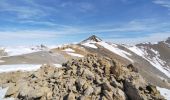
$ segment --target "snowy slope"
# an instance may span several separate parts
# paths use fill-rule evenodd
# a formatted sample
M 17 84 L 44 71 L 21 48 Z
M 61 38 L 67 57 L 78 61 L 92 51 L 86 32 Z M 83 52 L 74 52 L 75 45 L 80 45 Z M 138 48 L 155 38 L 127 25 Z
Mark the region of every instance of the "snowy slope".
M 159 52 L 155 50 L 152 48 L 145 47 L 141 46 L 137 47 L 139 46 L 130 46 L 132 47 L 127 47 L 127 48 L 139 56 L 140 56 L 149 62 L 149 63 L 162 72 L 167 76 L 170 77 L 170 69 L 167 68 L 170 67 L 165 65 L 166 62 L 161 59 L 160 56 Z
M 98 47 L 94 44 L 97 42 L 91 41 L 87 41 L 89 42 L 82 43 L 82 45 L 93 48 L 97 49 Z
M 33 71 L 38 70 L 41 66 L 42 65 L 34 64 L 16 64 L 14 65 L 0 65 L 0 73 L 4 72 L 8 72 L 21 71 Z M 57 64 L 52 64 L 56 67 L 60 67 L 63 65 Z
M 109 50 L 118 55 L 124 58 L 125 58 L 133 63 L 134 61 L 128 56 L 131 56 L 131 54 L 123 50 L 122 50 L 119 48 L 118 47 L 116 44 L 109 44 L 105 42 L 98 42 L 98 44 Z
M 84 57 L 84 56 L 75 52 L 76 51 L 70 48 L 67 48 L 63 50 L 65 52 L 69 55 L 77 57 Z
M 157 87 L 157 88 L 160 92 L 161 95 L 165 97 L 165 99 L 170 100 L 170 90 L 163 88 Z
M 17 46 L 15 47 L 4 47 L 5 51 L 6 53 L 7 51 L 8 56 L 13 56 L 25 54 L 36 52 L 45 50 L 49 50 L 45 47 L 39 46 Z

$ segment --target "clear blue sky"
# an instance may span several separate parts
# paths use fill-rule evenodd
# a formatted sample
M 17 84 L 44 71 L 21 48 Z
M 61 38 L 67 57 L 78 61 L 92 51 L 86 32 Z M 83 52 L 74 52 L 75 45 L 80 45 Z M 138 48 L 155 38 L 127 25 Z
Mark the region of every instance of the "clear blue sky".
M 170 0 L 0 0 L 0 45 L 19 45 L 42 44 L 40 43 L 49 44 L 61 44 L 71 42 L 78 42 L 84 39 L 93 34 L 98 36 L 105 40 L 120 43 L 129 43 L 151 41 L 157 41 L 170 36 Z

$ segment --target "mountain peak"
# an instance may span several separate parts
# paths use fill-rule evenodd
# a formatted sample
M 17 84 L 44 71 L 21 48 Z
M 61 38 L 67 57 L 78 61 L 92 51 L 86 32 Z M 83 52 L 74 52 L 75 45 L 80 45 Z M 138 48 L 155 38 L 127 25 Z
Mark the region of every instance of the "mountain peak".
M 101 42 L 103 40 L 101 39 L 95 35 L 93 35 L 83 41 L 82 42 L 92 41 L 95 42 Z
M 168 37 L 165 42 L 170 44 L 170 37 Z

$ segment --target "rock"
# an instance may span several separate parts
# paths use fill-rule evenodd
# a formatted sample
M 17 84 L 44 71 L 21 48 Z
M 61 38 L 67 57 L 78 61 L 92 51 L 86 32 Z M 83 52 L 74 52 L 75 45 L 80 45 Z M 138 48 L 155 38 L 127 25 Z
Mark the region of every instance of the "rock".
M 88 80 L 89 78 L 90 80 L 95 78 L 94 74 L 89 70 L 88 69 L 84 69 L 83 75 L 84 74 Z
M 70 92 L 67 96 L 67 99 L 65 100 L 76 100 L 75 97 L 74 93 Z
M 139 91 L 137 87 L 131 82 L 127 80 L 125 80 L 125 86 L 124 84 L 125 89 L 124 87 L 125 91 L 125 93 L 126 93 L 129 99 L 134 100 L 146 100 L 144 96 L 143 98 Z
M 76 81 L 77 86 L 78 90 L 81 90 L 83 86 L 86 82 L 87 81 L 81 78 L 78 78 Z
M 6 94 L 5 97 L 8 97 L 13 95 L 13 97 L 15 97 L 19 94 L 16 93 L 19 91 L 19 86 L 10 86 L 12 87 L 8 87 L 10 88 L 8 89 Z
M 52 77 L 54 78 L 58 78 L 62 75 L 63 75 L 64 72 L 62 70 L 58 72 L 55 72 Z
M 101 84 L 102 83 L 100 79 L 102 78 L 97 74 L 95 76 L 95 81 L 97 84 Z
M 88 86 L 88 88 L 84 91 L 84 95 L 87 96 L 92 94 L 94 90 L 92 87 L 93 86 Z
M 62 68 L 57 68 L 52 65 L 44 65 L 36 71 L 30 72 L 22 72 L 4 73 L 0 74 L 0 86 L 5 87 L 9 87 L 9 90 L 7 92 L 6 97 L 14 97 L 20 100 L 35 100 L 33 99 L 42 100 L 76 100 L 74 99 L 83 100 L 125 100 L 129 99 L 134 100 L 165 100 L 160 94 L 156 87 L 152 85 L 148 85 L 146 81 L 138 74 L 133 64 L 126 67 L 121 63 L 112 59 L 104 57 L 93 55 L 87 55 L 87 57 L 71 60 L 64 64 Z
M 113 76 L 111 79 L 111 83 L 110 83 L 113 87 L 117 88 L 117 87 L 123 90 L 123 85 L 117 82 L 115 78 Z
M 81 96 L 77 99 L 80 100 L 91 100 L 89 96 Z
M 102 92 L 106 98 L 108 100 L 113 100 L 113 96 L 112 98 L 113 93 L 106 90 L 102 90 L 104 91 Z
M 130 64 L 126 67 L 131 71 L 138 72 L 138 69 L 136 68 L 131 64 Z
M 102 85 L 102 89 L 105 90 L 111 91 L 113 89 L 109 82 L 104 82 Z
M 101 92 L 101 87 L 95 87 L 94 90 L 94 94 L 99 95 Z
M 127 96 L 126 95 L 121 89 L 117 88 L 116 90 L 116 94 L 114 94 L 116 99 L 119 100 L 127 100 Z

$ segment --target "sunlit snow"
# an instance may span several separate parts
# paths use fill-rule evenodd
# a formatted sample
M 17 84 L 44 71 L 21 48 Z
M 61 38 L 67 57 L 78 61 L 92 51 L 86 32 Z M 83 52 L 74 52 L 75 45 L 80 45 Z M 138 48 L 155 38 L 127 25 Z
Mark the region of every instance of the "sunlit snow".
M 66 53 L 72 56 L 81 57 L 85 57 L 83 55 L 75 53 L 69 52 Z
M 93 48 L 96 48 L 94 49 L 99 48 L 94 44 L 97 42 L 85 42 L 87 43 L 83 43 L 82 45 Z
M 165 99 L 170 100 L 170 90 L 169 89 L 157 87 L 157 88 L 160 92 L 161 95 L 165 97 Z
M 111 51 L 123 57 L 132 62 L 134 61 L 130 58 L 127 56 L 131 56 L 131 54 L 125 51 L 118 48 L 117 45 L 112 45 L 105 42 L 98 42 L 98 44 Z
M 165 70 L 163 66 L 165 63 L 165 61 L 161 60 L 159 56 L 160 56 L 159 52 L 151 48 L 150 50 L 156 55 L 153 57 L 149 57 L 149 55 L 145 49 L 144 47 L 138 48 L 140 47 L 132 46 L 134 47 L 129 47 L 128 49 L 140 56 L 145 59 L 152 65 L 156 68 L 160 70 L 162 72 L 167 76 L 170 77 L 170 70 L 166 69 Z

